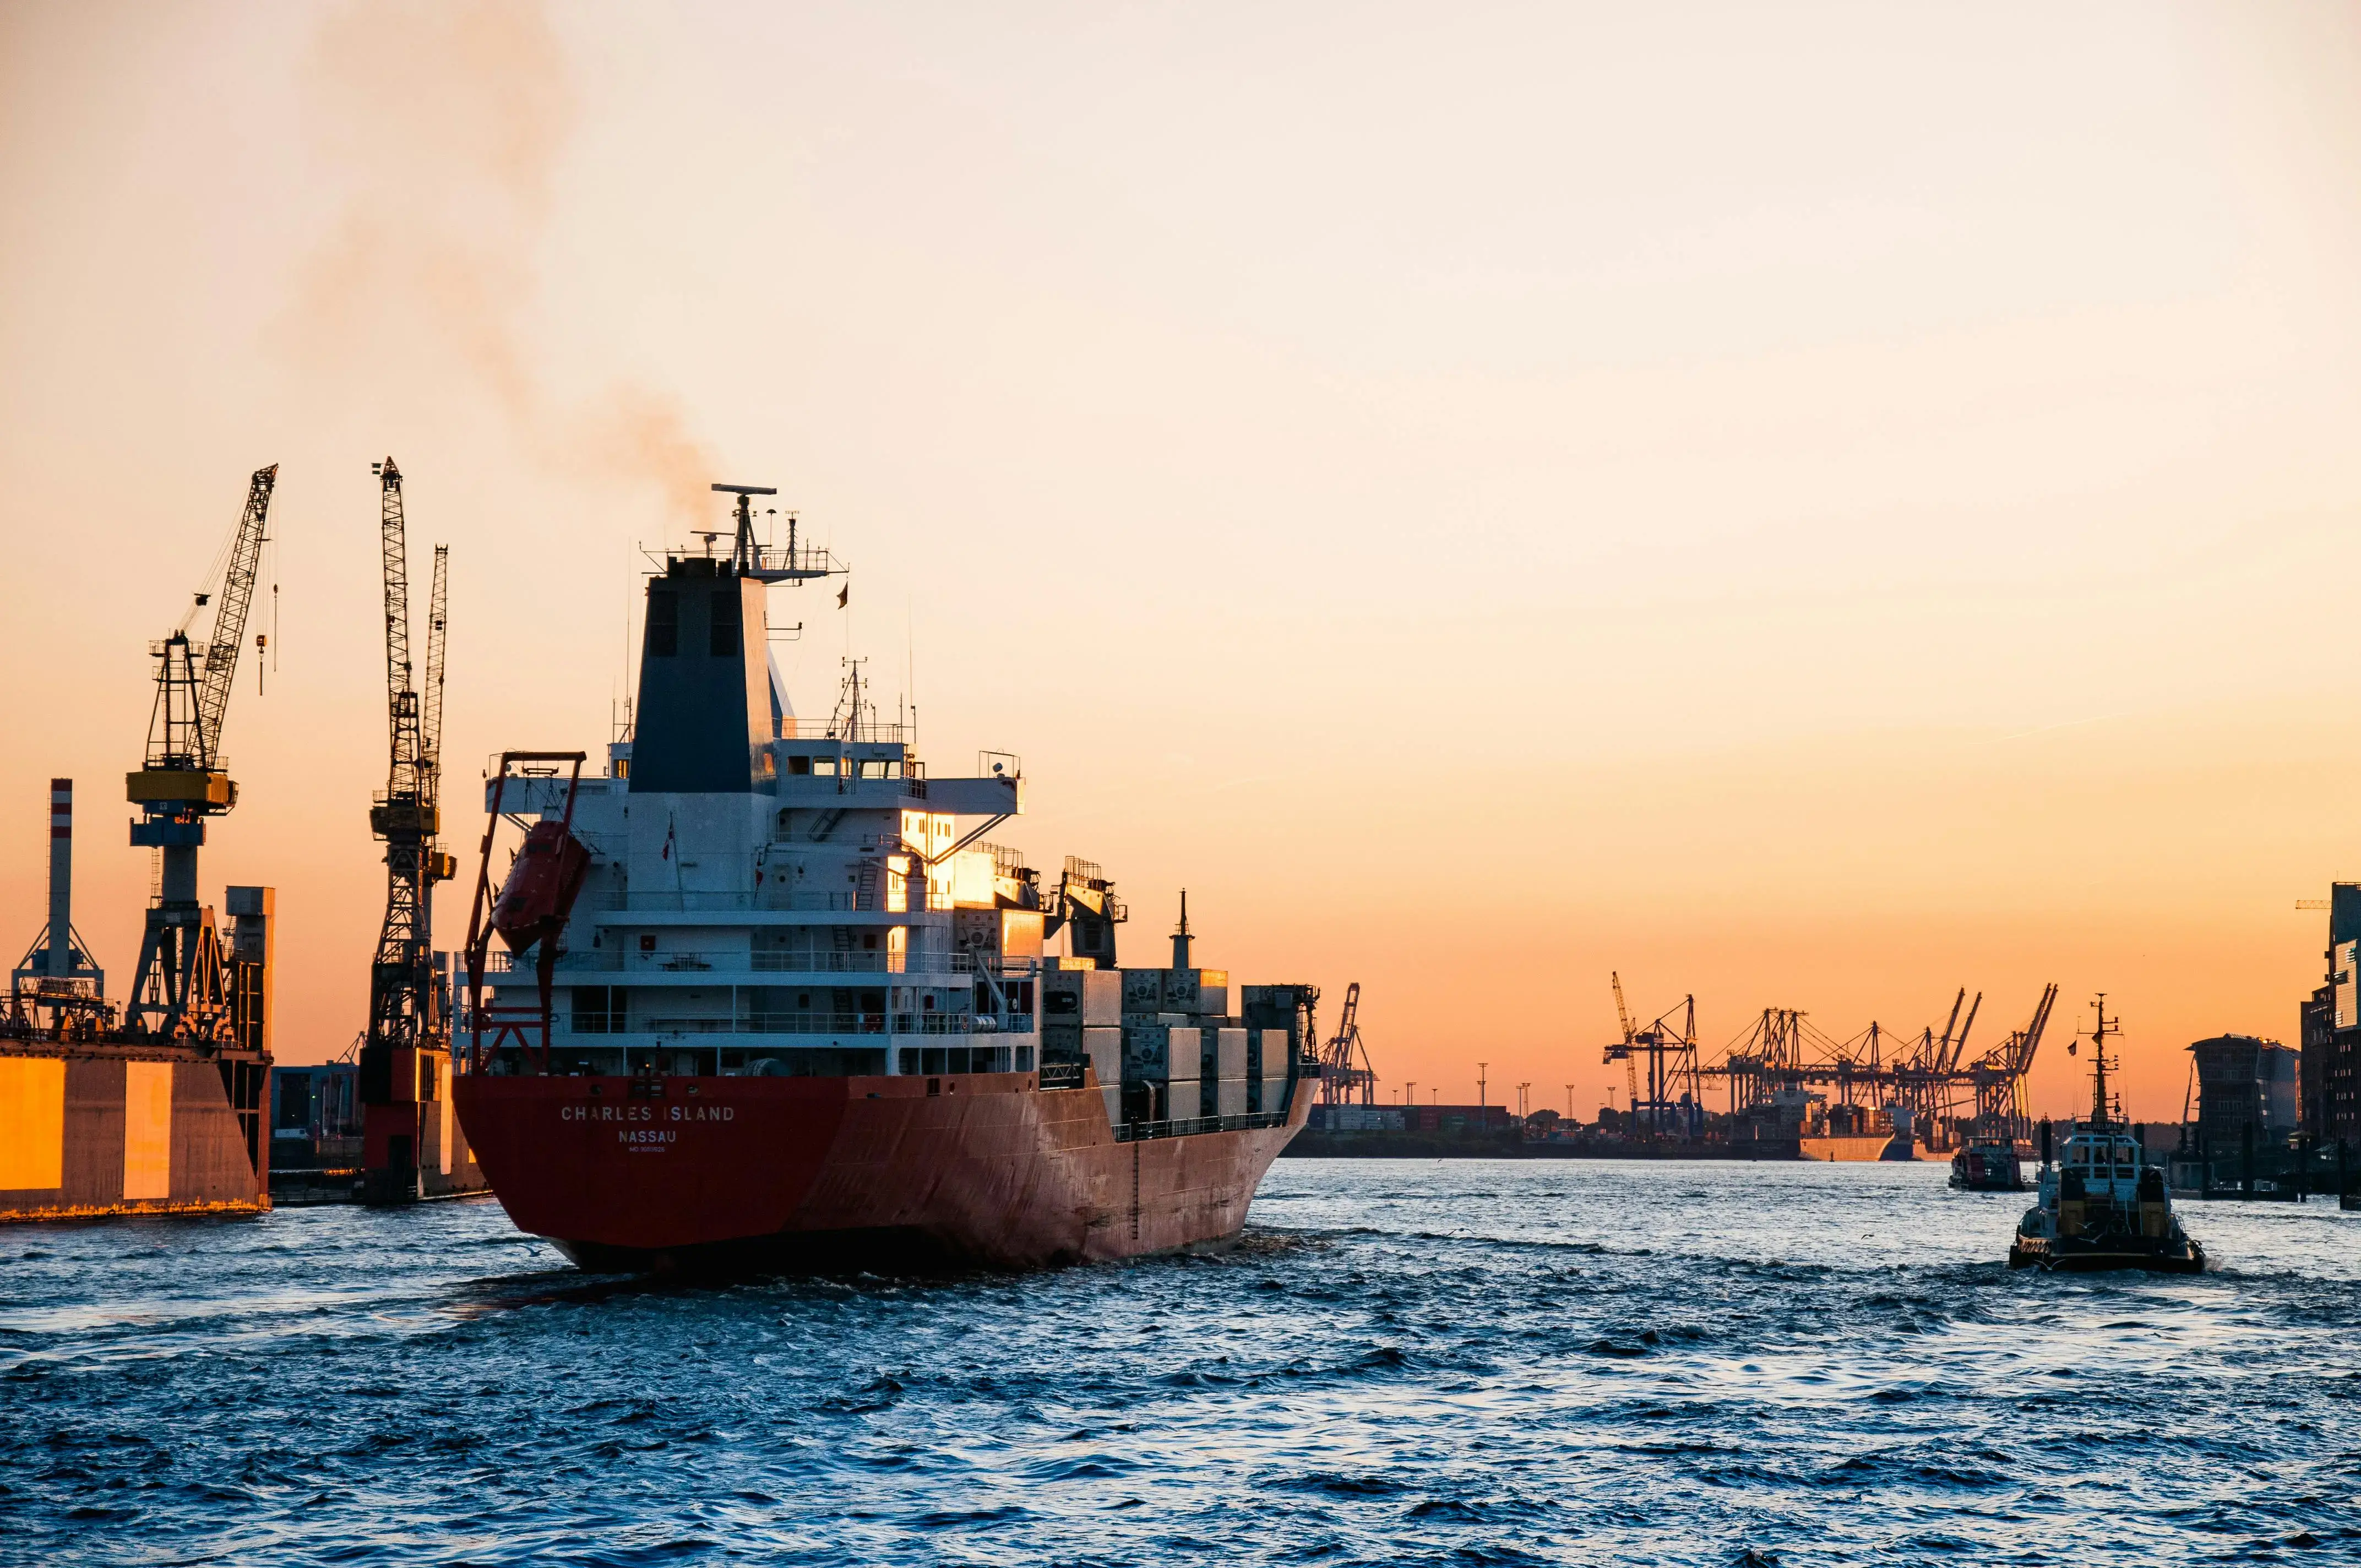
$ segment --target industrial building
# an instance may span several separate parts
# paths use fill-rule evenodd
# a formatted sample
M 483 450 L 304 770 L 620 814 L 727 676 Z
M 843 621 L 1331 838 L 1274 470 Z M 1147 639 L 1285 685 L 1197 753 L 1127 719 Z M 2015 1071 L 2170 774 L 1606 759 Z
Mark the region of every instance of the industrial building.
M 298 1067 L 276 1066 L 273 1080 L 275 1106 L 271 1141 L 271 1163 L 274 1169 L 315 1168 L 326 1164 L 359 1165 L 363 1118 L 357 1094 L 357 1067 L 352 1062 Z
M 2256 1148 L 2285 1144 L 2299 1130 L 2298 1052 L 2276 1042 L 2250 1036 L 2223 1035 L 2191 1044 L 2200 1096 L 2196 1124 L 2203 1146 L 2218 1151 L 2237 1150 L 2249 1137 Z
M 2361 1145 L 2361 883 L 2334 883 L 2326 906 L 2329 916 L 2326 981 L 2301 1008 L 2299 1089 L 2302 1131 L 2324 1147 L 2344 1144 Z

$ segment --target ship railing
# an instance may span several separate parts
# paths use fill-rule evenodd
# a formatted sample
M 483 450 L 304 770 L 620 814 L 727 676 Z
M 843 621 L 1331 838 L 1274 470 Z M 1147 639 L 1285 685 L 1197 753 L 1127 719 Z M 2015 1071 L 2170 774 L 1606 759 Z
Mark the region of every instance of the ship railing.
M 588 908 L 600 912 L 686 913 L 762 911 L 910 914 L 908 898 L 897 901 L 878 891 L 815 892 L 769 888 L 752 892 L 642 891 L 621 894 L 601 893 L 583 900 Z M 930 911 L 945 911 L 957 907 L 954 896 L 948 888 L 933 888 L 916 902 L 917 907 Z
M 963 953 L 747 951 L 587 949 L 561 953 L 555 969 L 563 973 L 751 971 L 760 973 L 968 973 L 976 970 L 974 955 Z M 486 960 L 488 975 L 532 974 L 534 960 L 496 952 Z
M 1289 1113 L 1284 1110 L 1228 1116 L 1173 1119 L 1165 1121 L 1117 1123 L 1114 1129 L 1117 1141 L 1138 1141 L 1217 1132 L 1254 1130 L 1285 1125 Z
M 652 1018 L 633 1033 L 665 1035 L 685 1034 L 892 1035 L 967 1035 L 972 1033 L 972 1020 L 968 1014 L 950 1013 L 845 1013 L 797 1012 L 790 1013 L 758 1013 L 731 1017 Z

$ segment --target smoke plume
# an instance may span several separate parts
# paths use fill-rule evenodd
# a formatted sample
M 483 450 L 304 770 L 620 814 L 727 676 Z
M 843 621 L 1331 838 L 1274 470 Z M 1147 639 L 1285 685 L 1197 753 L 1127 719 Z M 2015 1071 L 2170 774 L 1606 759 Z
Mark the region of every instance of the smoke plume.
M 349 179 L 350 197 L 306 263 L 286 325 L 299 356 L 348 377 L 360 367 L 399 370 L 398 381 L 416 389 L 463 378 L 495 404 L 536 458 L 657 489 L 682 521 L 703 516 L 717 464 L 689 430 L 677 399 L 650 387 L 624 382 L 588 400 L 557 398 L 535 371 L 529 341 L 559 158 L 575 125 L 578 103 L 559 40 L 542 5 L 524 0 L 373 0 L 329 14 L 311 46 L 308 115 L 319 148 Z

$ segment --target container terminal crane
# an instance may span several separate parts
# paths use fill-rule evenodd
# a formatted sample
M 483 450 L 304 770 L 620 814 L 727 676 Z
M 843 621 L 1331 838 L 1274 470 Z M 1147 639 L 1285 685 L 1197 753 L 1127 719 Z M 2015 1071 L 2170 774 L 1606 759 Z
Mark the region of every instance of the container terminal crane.
M 1698 1049 L 1694 997 L 1643 1026 L 1633 1024 L 1618 977 L 1611 977 L 1623 1036 L 1604 1050 L 1607 1063 L 1624 1062 L 1630 1083 L 1630 1131 L 1637 1138 L 1667 1142 L 1708 1136 L 1708 1080 L 1722 1086 L 1719 1135 L 1727 1140 L 1799 1146 L 1807 1158 L 1908 1157 L 1915 1146 L 1943 1153 L 1963 1139 L 2006 1142 L 2028 1154 L 2033 1132 L 2024 1088 L 2055 999 L 2056 986 L 2048 986 L 2026 1026 L 1971 1061 L 1966 1047 L 1983 998 L 1960 991 L 1940 1035 L 1929 1025 L 1915 1040 L 1888 1034 L 1875 1022 L 1851 1038 L 1837 1039 L 1814 1027 L 1801 1011 L 1766 1007 L 1746 1032 L 1709 1059 Z
M 221 747 L 278 473 L 275 465 L 254 472 L 218 584 L 198 593 L 180 625 L 154 645 L 156 692 L 143 764 L 126 776 L 126 797 L 141 813 L 129 826 L 129 843 L 154 850 L 159 867 L 129 992 L 119 1011 L 71 917 L 73 783 L 53 779 L 48 921 L 11 975 L 7 1011 L 0 1022 L 0 1218 L 55 1218 L 130 1212 L 248 1211 L 269 1207 L 265 1114 L 270 1078 L 274 890 L 232 885 L 225 892 L 232 927 L 225 942 L 213 906 L 200 902 L 199 857 L 209 820 L 231 810 L 238 795 Z M 207 607 L 213 613 L 203 640 L 191 636 L 192 624 Z

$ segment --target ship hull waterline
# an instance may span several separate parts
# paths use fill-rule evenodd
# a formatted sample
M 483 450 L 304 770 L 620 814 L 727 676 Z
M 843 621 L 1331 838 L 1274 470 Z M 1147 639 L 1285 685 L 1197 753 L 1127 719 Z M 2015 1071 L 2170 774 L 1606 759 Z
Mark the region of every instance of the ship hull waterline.
M 1022 1269 L 1218 1247 L 1236 1239 L 1263 1173 L 1308 1115 L 1312 1086 L 1300 1083 L 1289 1115 L 1270 1125 L 1117 1140 L 1093 1073 L 1083 1089 L 1038 1090 L 1034 1073 L 941 1076 L 776 1077 L 463 1076 L 454 1083 L 455 1108 L 494 1194 L 519 1229 L 549 1239 L 580 1267 L 599 1272 Z
M 2189 1242 L 2185 1250 L 2160 1249 L 2101 1243 L 2060 1247 L 2058 1242 L 2044 1238 L 2021 1238 L 2010 1250 L 2008 1264 L 2013 1268 L 2037 1268 L 2047 1272 L 2073 1273 L 2128 1271 L 2169 1274 L 2200 1274 L 2207 1264 L 2202 1247 Z

